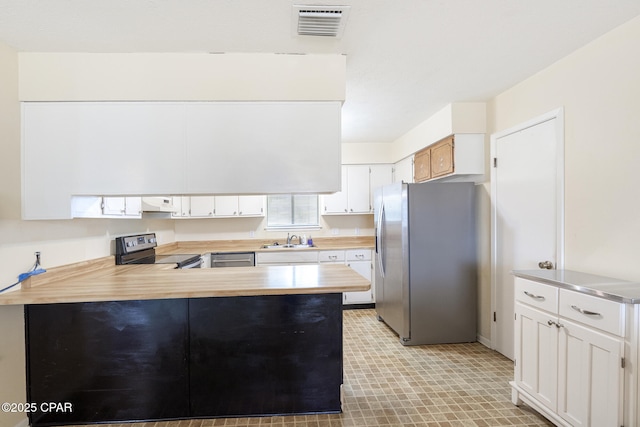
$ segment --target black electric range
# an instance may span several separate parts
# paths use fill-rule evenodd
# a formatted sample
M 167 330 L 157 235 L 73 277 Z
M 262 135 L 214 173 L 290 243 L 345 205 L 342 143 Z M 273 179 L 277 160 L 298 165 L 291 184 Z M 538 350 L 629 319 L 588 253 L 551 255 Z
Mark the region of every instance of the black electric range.
M 157 241 L 155 233 L 146 233 L 146 234 L 118 237 L 115 240 L 115 257 L 116 265 L 145 264 L 175 264 L 177 269 L 200 268 L 202 264 L 202 259 L 200 254 L 180 254 L 158 255 L 154 252 L 157 245 Z

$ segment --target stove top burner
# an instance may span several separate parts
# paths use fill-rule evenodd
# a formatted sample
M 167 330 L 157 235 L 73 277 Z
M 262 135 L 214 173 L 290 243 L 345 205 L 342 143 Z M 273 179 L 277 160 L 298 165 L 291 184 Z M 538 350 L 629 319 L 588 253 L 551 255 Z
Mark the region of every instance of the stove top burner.
M 198 254 L 178 254 L 156 255 L 155 250 L 157 243 L 155 233 L 148 233 L 143 235 L 138 235 L 119 237 L 115 239 L 116 253 L 116 265 L 139 264 L 176 264 L 176 268 L 184 268 L 199 267 L 201 263 L 201 256 Z

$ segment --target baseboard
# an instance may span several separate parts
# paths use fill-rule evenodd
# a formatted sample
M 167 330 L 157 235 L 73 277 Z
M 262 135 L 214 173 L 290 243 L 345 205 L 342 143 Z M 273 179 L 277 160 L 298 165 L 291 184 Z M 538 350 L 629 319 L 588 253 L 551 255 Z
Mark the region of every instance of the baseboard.
M 360 304 L 349 304 L 343 305 L 343 310 L 364 309 L 371 309 L 375 308 L 375 303 L 364 303 Z
M 477 341 L 485 346 L 490 349 L 492 349 L 492 347 L 491 340 L 490 340 L 483 336 L 478 334 L 477 337 Z

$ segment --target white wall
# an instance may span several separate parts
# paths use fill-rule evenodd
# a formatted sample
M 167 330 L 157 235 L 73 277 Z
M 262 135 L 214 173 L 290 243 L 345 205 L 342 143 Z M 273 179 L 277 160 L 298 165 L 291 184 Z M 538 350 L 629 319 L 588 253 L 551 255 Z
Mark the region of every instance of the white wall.
M 337 54 L 296 55 L 253 53 L 206 54 L 197 53 L 19 53 L 20 69 L 19 96 L 21 101 L 191 101 L 316 101 L 345 100 L 346 56 Z
M 455 133 L 486 133 L 486 106 L 484 102 L 471 102 L 469 103 L 457 103 L 449 104 L 393 142 L 391 149 L 391 157 L 393 164 L 427 146 Z
M 565 129 L 565 227 L 566 233 L 565 268 L 634 281 L 640 281 L 638 262 L 640 250 L 640 176 L 637 169 L 640 158 L 640 56 L 637 49 L 640 44 L 640 16 L 587 45 L 537 74 L 495 97 L 488 104 L 488 134 L 494 133 L 511 127 L 559 107 L 564 107 Z M 487 231 L 490 225 L 489 183 L 484 185 L 484 196 L 479 213 Z M 483 299 L 481 335 L 490 337 L 490 300 Z M 490 290 L 489 271 L 490 266 L 486 258 L 483 264 L 481 293 L 486 296 Z M 486 254 L 490 249 L 489 234 L 483 234 L 482 248 Z

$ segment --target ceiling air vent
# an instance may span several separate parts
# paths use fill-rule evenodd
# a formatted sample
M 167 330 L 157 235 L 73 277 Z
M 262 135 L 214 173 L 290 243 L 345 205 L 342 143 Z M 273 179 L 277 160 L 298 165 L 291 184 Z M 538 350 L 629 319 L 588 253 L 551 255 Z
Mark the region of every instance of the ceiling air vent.
M 350 6 L 322 6 L 300 5 L 293 5 L 294 17 L 294 30 L 295 34 L 303 36 L 317 36 L 339 38 L 342 36 L 347 19 Z

